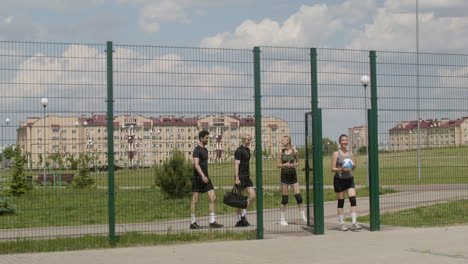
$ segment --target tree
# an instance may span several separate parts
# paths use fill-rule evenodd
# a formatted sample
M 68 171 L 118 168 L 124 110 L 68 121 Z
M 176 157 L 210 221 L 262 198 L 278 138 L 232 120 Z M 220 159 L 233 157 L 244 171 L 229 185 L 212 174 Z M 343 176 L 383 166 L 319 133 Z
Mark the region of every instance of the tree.
M 2 157 L 7 160 L 12 159 L 14 158 L 15 154 L 15 152 L 16 146 L 12 146 L 14 145 L 10 146 L 4 149 L 2 153 Z
M 337 149 L 338 151 L 338 144 L 334 141 L 328 138 L 323 138 L 322 141 L 322 145 L 323 153 L 324 155 L 329 156 L 333 154 Z
M 362 146 L 358 149 L 358 153 L 361 154 L 366 154 L 367 150 L 367 146 Z
M 67 154 L 65 159 L 67 163 L 68 161 L 68 165 L 71 170 L 76 170 L 78 169 L 79 159 L 76 159 L 72 154 L 68 153 Z
M 89 163 L 91 159 L 92 158 L 86 155 L 80 154 L 79 161 L 79 166 L 80 166 L 79 170 L 78 175 L 74 180 L 72 184 L 73 187 L 78 189 L 91 188 L 95 186 L 95 181 L 92 177 L 91 175 L 91 171 L 89 167 Z
M 13 170 L 13 177 L 8 190 L 5 191 L 7 195 L 19 196 L 28 193 L 32 190 L 32 184 L 28 182 L 24 173 L 24 167 L 26 163 L 26 159 L 21 152 L 21 148 L 17 146 L 13 150 L 13 157 L 14 161 Z
M 155 167 L 155 184 L 163 190 L 169 198 L 180 198 L 187 197 L 191 192 L 191 180 L 193 172 L 193 165 L 186 161 L 185 156 L 182 152 L 176 149 L 173 153 L 172 157 L 164 162 L 163 164 Z

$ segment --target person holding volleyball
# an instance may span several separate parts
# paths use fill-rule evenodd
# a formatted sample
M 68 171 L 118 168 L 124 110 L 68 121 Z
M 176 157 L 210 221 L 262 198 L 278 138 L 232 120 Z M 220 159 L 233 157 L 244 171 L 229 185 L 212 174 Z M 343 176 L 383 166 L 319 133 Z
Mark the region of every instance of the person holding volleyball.
M 301 218 L 304 223 L 307 223 L 307 219 L 305 215 L 303 205 L 303 201 L 302 197 L 300 193 L 300 189 L 297 177 L 296 167 L 300 166 L 299 165 L 299 155 L 297 149 L 294 148 L 291 143 L 291 136 L 284 136 L 281 140 L 281 144 L 283 145 L 283 149 L 279 153 L 277 161 L 277 168 L 281 168 L 281 189 L 282 199 L 280 207 L 280 225 L 284 226 L 288 225 L 285 218 L 286 206 L 288 202 L 289 190 L 289 186 L 292 186 L 293 190 L 300 214 Z
M 356 222 L 357 214 L 357 210 L 356 193 L 354 181 L 354 177 L 351 172 L 356 168 L 357 164 L 356 160 L 351 152 L 347 150 L 348 144 L 348 136 L 345 134 L 341 134 L 339 138 L 340 149 L 332 154 L 331 169 L 334 173 L 334 190 L 338 201 L 337 212 L 339 220 L 339 230 L 343 231 L 347 231 L 348 229 L 344 223 L 344 217 L 343 213 L 345 192 L 347 192 L 351 207 L 351 214 L 353 229 L 356 230 L 360 230 L 361 226 Z

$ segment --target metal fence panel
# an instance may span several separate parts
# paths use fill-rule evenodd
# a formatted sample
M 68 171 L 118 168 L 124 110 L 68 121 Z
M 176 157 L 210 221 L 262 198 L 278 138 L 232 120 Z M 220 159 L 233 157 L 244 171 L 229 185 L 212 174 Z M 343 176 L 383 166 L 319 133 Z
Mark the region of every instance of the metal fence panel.
M 163 168 L 176 151 L 180 151 L 188 164 L 188 186 L 190 190 L 193 173 L 192 157 L 194 149 L 199 143 L 198 133 L 203 129 L 210 132 L 210 141 L 207 147 L 209 154 L 209 176 L 214 186 L 217 199 L 215 204 L 216 221 L 225 227 L 221 231 L 251 231 L 255 229 L 256 223 L 255 203 L 246 215 L 251 227 L 240 229 L 235 227 L 238 220 L 234 209 L 223 204 L 223 194 L 234 186 L 234 151 L 240 146 L 241 136 L 248 133 L 254 137 L 253 54 L 251 50 L 189 48 L 155 46 L 140 46 L 116 45 L 114 54 L 115 144 L 116 180 L 117 192 L 116 196 L 117 232 L 137 231 L 158 233 L 177 232 L 190 232 L 192 194 L 169 199 L 167 192 L 174 191 L 176 186 L 161 187 L 157 185 L 155 168 Z M 209 230 L 209 204 L 208 195 L 201 193 L 196 208 L 196 222 L 205 230 Z M 253 152 L 250 166 L 252 179 L 255 184 L 254 157 Z M 252 144 L 251 151 L 256 147 Z
M 381 184 L 402 191 L 396 195 L 389 196 L 381 201 L 382 211 L 396 211 L 418 207 L 422 214 L 418 216 L 408 211 L 398 215 L 382 214 L 382 224 L 397 225 L 424 226 L 426 222 L 438 221 L 441 225 L 450 223 L 452 214 L 448 213 L 443 215 L 430 214 L 432 204 L 443 204 L 449 208 L 466 208 L 468 195 L 468 184 L 464 165 L 466 158 L 468 140 L 467 115 L 468 82 L 466 76 L 468 65 L 468 56 L 457 54 L 408 53 L 400 52 L 378 52 L 377 63 L 378 70 L 379 110 L 379 133 L 381 154 L 380 163 Z
M 22 164 L 13 158 L 4 156 L 1 177 L 2 199 L 6 197 L 12 205 L 16 206 L 16 213 L 0 215 L 1 241 L 21 239 L 48 239 L 60 237 L 107 234 L 107 205 L 105 185 L 106 176 L 96 171 L 86 172 L 95 182 L 98 188 L 86 189 L 75 187 L 69 181 L 79 179 L 77 168 L 102 166 L 107 161 L 99 158 L 99 153 L 105 152 L 105 130 L 100 131 L 94 127 L 105 111 L 106 71 L 104 45 L 62 43 L 38 43 L 2 41 L 0 45 L 0 96 L 1 129 L 2 135 L 0 144 L 5 153 L 19 145 L 25 158 L 22 168 L 14 165 Z M 29 188 L 30 192 L 20 196 L 22 190 Z M 26 250 L 18 247 L 18 251 Z M 88 164 L 83 165 L 80 160 Z

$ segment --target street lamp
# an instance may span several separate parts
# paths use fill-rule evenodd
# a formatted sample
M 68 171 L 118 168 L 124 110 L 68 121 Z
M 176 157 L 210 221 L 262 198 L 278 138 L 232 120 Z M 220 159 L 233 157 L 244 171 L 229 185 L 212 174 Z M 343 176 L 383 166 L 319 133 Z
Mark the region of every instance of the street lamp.
M 370 79 L 368 75 L 362 75 L 360 79 L 361 84 L 364 88 L 364 93 L 365 113 L 365 123 L 366 135 L 367 139 L 369 137 L 368 132 L 368 126 L 367 99 L 367 94 L 366 89 L 370 81 Z M 369 166 L 368 147 L 369 147 L 368 140 L 366 140 L 366 171 L 367 183 L 369 186 Z
M 46 186 L 46 108 L 48 104 L 48 99 L 46 98 L 42 98 L 41 101 L 41 105 L 43 106 L 44 112 L 43 118 L 44 136 L 44 142 L 43 147 L 44 145 L 43 156 L 43 179 L 44 189 Z

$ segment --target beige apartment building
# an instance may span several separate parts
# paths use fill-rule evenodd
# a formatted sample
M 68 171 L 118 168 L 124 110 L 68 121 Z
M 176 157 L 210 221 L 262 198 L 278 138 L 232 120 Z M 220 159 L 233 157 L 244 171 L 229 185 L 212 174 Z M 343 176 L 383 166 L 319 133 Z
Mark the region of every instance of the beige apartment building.
M 349 148 L 352 149 L 352 152 L 355 153 L 363 146 L 367 146 L 368 145 L 367 126 L 354 126 L 356 127 L 348 128 L 348 132 Z
M 159 164 L 171 156 L 175 149 L 181 150 L 189 159 L 198 141 L 198 133 L 204 129 L 210 132 L 211 138 L 208 148 L 211 162 L 219 160 L 228 160 L 233 159 L 233 153 L 240 144 L 242 134 L 250 134 L 255 140 L 255 119 L 250 116 L 242 117 L 238 115 L 211 115 L 204 117 L 178 117 L 172 116 L 150 117 L 122 115 L 114 118 L 114 153 L 115 164 L 122 167 L 135 166 L 141 166 L 148 167 L 154 164 Z M 26 122 L 21 122 L 18 131 L 18 143 L 26 155 L 29 168 L 42 168 L 41 160 L 43 156 L 49 157 L 55 153 L 59 153 L 63 156 L 70 155 L 78 157 L 80 153 L 95 157 L 94 161 L 96 165 L 107 165 L 107 123 L 105 115 L 93 115 L 76 117 L 50 116 L 43 118 L 33 117 L 27 118 Z M 278 153 L 281 147 L 280 141 L 282 136 L 291 134 L 287 122 L 275 117 L 263 117 L 262 122 L 262 145 L 266 153 Z M 255 149 L 255 143 L 253 139 L 251 149 Z
M 418 137 L 418 123 L 416 120 L 397 124 L 396 126 L 389 130 L 389 137 L 390 151 L 404 151 L 417 149 L 419 144 L 421 149 L 428 148 L 457 146 L 468 145 L 468 117 L 463 117 L 454 121 L 447 118 L 443 118 L 439 120 L 435 119 L 421 120 L 419 127 L 419 140 Z

